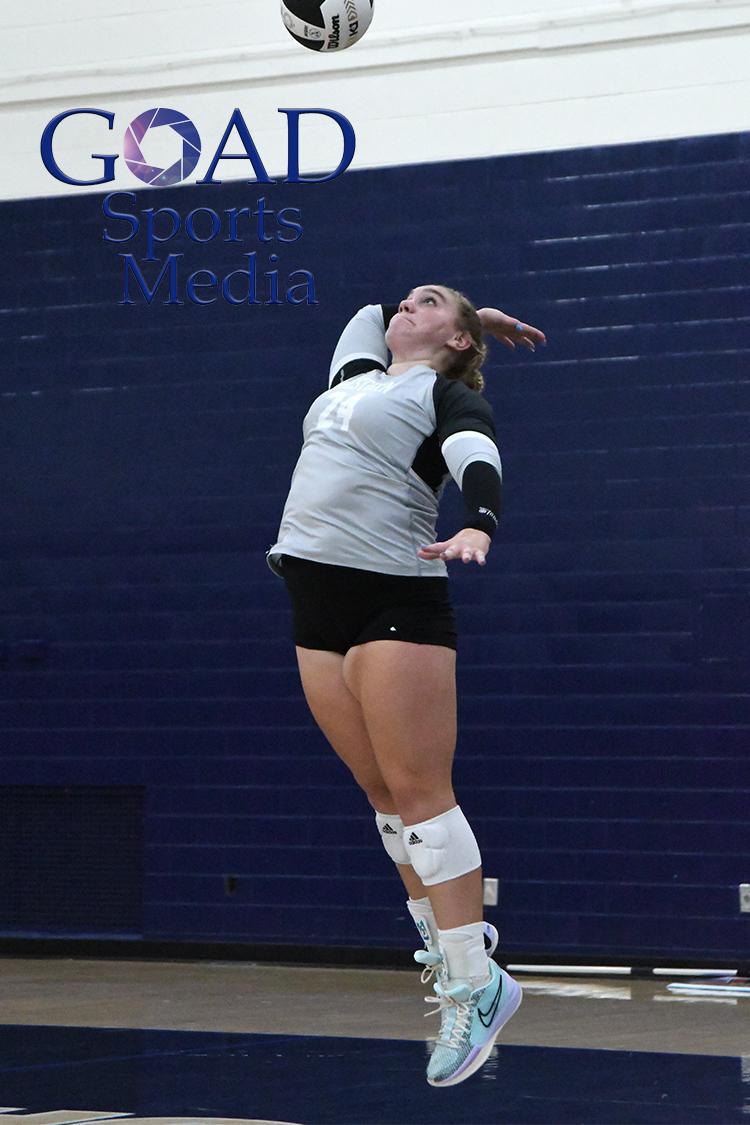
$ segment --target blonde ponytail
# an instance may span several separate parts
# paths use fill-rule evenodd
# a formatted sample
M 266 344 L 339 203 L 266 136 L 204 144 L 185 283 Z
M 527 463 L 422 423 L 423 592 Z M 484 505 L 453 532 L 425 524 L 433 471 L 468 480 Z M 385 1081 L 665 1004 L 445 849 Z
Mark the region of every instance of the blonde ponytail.
M 443 372 L 447 378 L 460 380 L 478 393 L 482 393 L 485 383 L 481 368 L 488 354 L 488 348 L 484 342 L 482 325 L 472 302 L 463 294 L 456 290 L 446 286 L 447 291 L 453 296 L 457 307 L 457 325 L 460 330 L 467 332 L 471 340 L 471 347 L 457 353 L 454 360 L 448 369 Z

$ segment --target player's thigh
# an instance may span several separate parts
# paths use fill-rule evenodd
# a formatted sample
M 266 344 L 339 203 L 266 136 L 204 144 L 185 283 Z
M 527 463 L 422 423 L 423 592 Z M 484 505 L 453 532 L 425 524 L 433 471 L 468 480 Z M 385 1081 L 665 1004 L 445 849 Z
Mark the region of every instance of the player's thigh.
M 360 702 L 370 740 L 385 780 L 395 797 L 403 790 L 433 790 L 449 787 L 456 740 L 456 718 L 455 650 L 443 646 L 386 640 L 369 642 L 351 649 L 346 656 L 345 675 Z
M 337 754 L 345 763 L 378 811 L 391 812 L 396 811 L 388 806 L 390 796 L 377 763 L 359 702 L 350 691 L 343 677 L 344 657 L 338 653 L 297 647 L 296 652 L 303 689 L 308 705 L 316 722 Z

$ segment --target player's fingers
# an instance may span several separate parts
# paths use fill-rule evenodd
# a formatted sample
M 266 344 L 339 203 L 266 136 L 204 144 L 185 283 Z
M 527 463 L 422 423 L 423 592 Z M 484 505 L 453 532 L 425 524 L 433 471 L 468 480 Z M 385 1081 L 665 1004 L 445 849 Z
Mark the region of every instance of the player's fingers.
M 475 560 L 481 565 L 485 565 L 486 559 L 485 553 L 471 546 L 453 543 L 447 541 L 445 542 L 432 544 L 421 547 L 418 552 L 420 556 L 431 559 L 438 558 L 449 561 L 460 557 L 465 564 Z
M 478 550 L 474 550 L 464 549 L 461 556 L 463 564 L 467 564 L 475 560 L 480 566 L 484 566 L 486 563 L 486 557 L 484 553 Z
M 521 322 L 517 322 L 515 326 L 516 338 L 517 342 L 524 346 L 533 350 L 537 344 L 546 344 L 546 335 L 540 330 L 531 325 Z

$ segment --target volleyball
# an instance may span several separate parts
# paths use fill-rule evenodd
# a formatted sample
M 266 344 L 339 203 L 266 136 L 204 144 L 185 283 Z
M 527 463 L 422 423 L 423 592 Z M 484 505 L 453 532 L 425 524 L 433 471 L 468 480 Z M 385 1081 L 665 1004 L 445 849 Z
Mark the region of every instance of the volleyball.
M 353 45 L 365 34 L 372 20 L 374 0 L 281 0 L 281 11 L 284 24 L 294 39 L 303 46 L 315 51 L 341 51 Z

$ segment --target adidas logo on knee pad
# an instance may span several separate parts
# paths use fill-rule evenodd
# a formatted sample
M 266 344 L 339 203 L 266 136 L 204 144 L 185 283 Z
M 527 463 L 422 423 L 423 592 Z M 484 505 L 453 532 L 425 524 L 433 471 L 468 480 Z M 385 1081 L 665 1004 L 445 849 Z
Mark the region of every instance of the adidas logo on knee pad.
M 423 843 L 423 840 L 414 832 L 412 832 L 408 839 L 408 845 L 414 845 Z
M 401 818 L 395 813 L 384 813 L 376 812 L 375 817 L 378 830 L 381 840 L 386 852 L 395 863 L 401 865 L 409 865 L 410 861 L 403 838 L 404 828 Z

